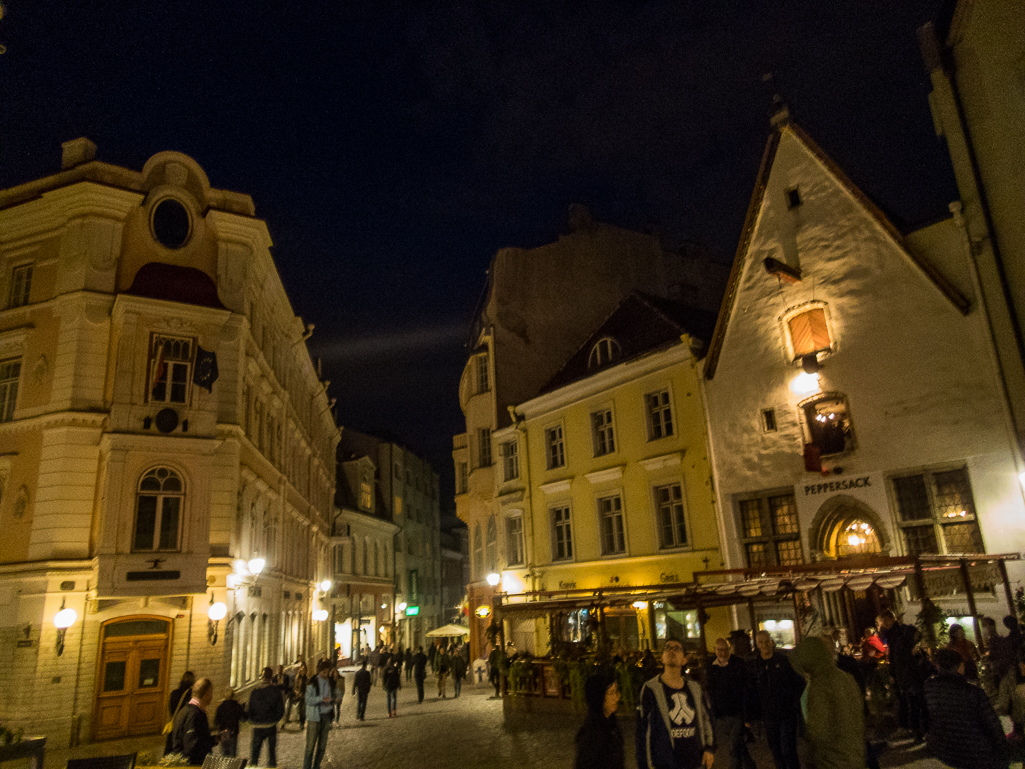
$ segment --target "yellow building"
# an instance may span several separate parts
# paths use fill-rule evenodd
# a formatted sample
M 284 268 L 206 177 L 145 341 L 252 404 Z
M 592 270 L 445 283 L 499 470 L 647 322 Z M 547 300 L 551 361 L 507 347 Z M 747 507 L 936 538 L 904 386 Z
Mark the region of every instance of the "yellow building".
M 694 572 L 721 568 L 721 550 L 706 447 L 705 421 L 697 368 L 701 343 L 692 333 L 702 334 L 710 327 L 711 315 L 636 293 L 629 296 L 537 396 L 511 409 L 515 424 L 494 434 L 497 513 L 488 520 L 485 543 L 498 539 L 499 585 L 505 604 L 559 596 L 560 591 L 581 590 L 615 592 L 630 588 L 692 581 Z M 605 631 L 614 648 L 641 649 L 668 635 L 700 642 L 697 612 L 678 610 L 665 601 L 605 610 Z M 506 639 L 536 654 L 547 653 L 549 623 L 531 618 L 507 621 Z M 562 612 L 552 624 L 566 641 L 584 641 L 593 620 L 586 608 Z M 709 638 L 729 632 L 729 613 L 721 609 L 710 612 L 706 633 Z

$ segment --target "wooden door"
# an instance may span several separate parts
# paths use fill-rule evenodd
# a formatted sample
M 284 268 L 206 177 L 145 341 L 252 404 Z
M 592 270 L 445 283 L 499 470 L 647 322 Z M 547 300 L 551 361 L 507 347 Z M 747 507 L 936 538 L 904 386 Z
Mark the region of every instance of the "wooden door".
M 166 710 L 169 637 L 169 622 L 149 620 L 105 625 L 100 654 L 94 721 L 94 739 L 100 740 L 159 733 L 168 717 Z M 121 633 L 160 630 L 164 632 L 141 635 L 126 635 Z

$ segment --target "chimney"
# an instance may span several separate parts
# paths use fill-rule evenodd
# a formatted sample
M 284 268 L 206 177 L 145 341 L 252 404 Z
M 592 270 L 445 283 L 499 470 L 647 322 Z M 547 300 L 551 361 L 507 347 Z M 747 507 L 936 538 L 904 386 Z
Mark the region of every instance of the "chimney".
M 65 170 L 95 159 L 97 150 L 97 145 L 85 137 L 82 137 L 62 143 L 62 169 Z

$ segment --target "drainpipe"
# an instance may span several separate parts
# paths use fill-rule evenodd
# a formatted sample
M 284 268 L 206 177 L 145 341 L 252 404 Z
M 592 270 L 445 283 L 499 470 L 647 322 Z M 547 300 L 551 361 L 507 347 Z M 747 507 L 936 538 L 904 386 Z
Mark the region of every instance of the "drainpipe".
M 1010 395 L 1003 370 L 999 358 L 996 340 L 992 326 L 988 321 L 989 315 L 977 263 L 974 257 L 974 251 L 960 201 L 953 201 L 948 206 L 959 234 L 963 251 L 968 262 L 973 291 L 976 295 L 979 309 L 984 321 L 987 351 L 994 371 L 994 378 L 1002 395 L 1001 402 L 1003 415 L 1016 474 L 1020 476 L 1025 469 L 1015 427 L 1014 418 L 1010 408 Z M 1025 488 L 1019 482 L 1018 489 L 1025 500 Z

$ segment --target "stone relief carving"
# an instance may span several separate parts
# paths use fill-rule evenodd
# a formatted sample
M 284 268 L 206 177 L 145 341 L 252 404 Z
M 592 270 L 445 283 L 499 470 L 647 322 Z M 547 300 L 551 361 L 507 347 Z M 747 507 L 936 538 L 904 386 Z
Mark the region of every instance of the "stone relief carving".
M 45 355 L 39 355 L 33 368 L 33 376 L 34 382 L 37 387 L 41 387 L 46 380 L 49 370 L 49 364 Z
M 22 486 L 19 490 L 14 509 L 14 517 L 17 521 L 23 519 L 28 509 L 29 499 L 28 490 L 26 486 Z

